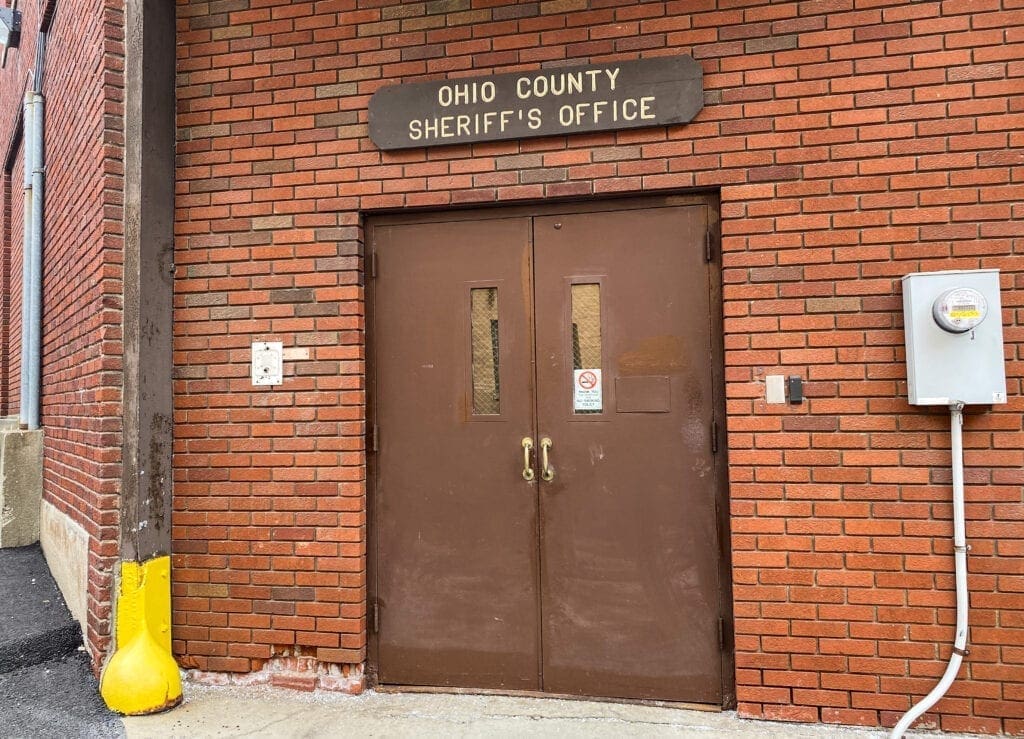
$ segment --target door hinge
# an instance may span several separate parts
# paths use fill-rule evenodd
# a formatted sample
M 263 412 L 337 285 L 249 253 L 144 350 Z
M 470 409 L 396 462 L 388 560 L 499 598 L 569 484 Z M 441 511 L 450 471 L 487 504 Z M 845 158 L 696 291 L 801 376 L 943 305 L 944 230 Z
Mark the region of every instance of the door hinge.
M 718 426 L 716 420 L 712 420 L 711 425 L 711 452 L 714 454 L 718 452 Z
M 367 437 L 368 435 L 368 441 L 369 451 L 374 452 L 379 452 L 379 425 L 370 422 Z
M 370 623 L 369 627 L 372 633 L 379 633 L 379 606 L 377 601 L 374 601 L 369 611 L 368 615 Z
M 705 262 L 713 262 L 712 236 L 711 229 L 707 227 L 705 234 Z
M 719 617 L 718 622 L 718 637 L 719 645 L 720 649 L 724 649 L 725 645 L 725 631 L 724 618 Z
M 371 278 L 376 278 L 378 275 L 378 259 L 376 251 L 371 251 L 369 259 L 369 272 Z

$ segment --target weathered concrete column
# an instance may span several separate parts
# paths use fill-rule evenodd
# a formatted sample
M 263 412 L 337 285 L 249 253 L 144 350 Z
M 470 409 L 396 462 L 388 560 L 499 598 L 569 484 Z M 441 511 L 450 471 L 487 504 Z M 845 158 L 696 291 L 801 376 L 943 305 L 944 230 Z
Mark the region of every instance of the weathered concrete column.
M 127 0 L 125 7 L 125 169 L 123 461 L 121 515 L 121 566 L 115 614 L 116 651 L 104 669 L 100 690 L 111 709 L 130 714 L 152 713 L 177 704 L 181 697 L 180 677 L 171 653 L 170 572 L 170 524 L 172 504 L 172 307 L 175 125 L 175 5 L 164 0 Z
M 130 0 L 126 1 L 125 108 L 124 389 L 123 405 L 124 425 L 122 491 L 121 546 L 123 558 L 143 561 L 170 552 L 172 409 L 172 308 L 175 128 L 174 107 L 175 16 L 173 4 L 158 0 Z
M 0 427 L 0 548 L 27 546 L 39 541 L 42 482 L 42 448 L 43 434 L 42 430 L 28 431 L 16 429 L 16 421 L 7 428 Z

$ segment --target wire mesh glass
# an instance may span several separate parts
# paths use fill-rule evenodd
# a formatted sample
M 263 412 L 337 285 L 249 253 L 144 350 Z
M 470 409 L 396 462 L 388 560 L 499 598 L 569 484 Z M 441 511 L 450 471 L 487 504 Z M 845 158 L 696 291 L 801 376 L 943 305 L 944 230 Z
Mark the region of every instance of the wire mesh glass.
M 497 287 L 471 288 L 471 330 L 473 413 L 479 415 L 494 415 L 500 413 L 500 384 L 498 300 Z
M 571 310 L 573 370 L 602 369 L 602 350 L 600 288 L 600 284 L 572 284 L 571 289 Z M 575 410 L 577 414 L 600 413 L 600 410 Z

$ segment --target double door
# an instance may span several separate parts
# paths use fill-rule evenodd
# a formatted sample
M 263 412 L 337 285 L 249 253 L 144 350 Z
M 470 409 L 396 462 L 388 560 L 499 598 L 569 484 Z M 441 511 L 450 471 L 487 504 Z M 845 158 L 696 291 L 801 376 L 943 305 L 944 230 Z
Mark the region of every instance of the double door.
M 381 219 L 370 223 L 369 242 L 376 268 L 372 288 L 372 419 L 378 431 L 372 483 L 371 598 L 376 618 L 371 657 L 381 684 L 539 691 L 561 694 L 722 703 L 720 546 L 715 502 L 720 483 L 714 455 L 715 362 L 711 271 L 704 254 L 709 208 L 698 204 L 560 213 L 498 212 L 418 219 Z

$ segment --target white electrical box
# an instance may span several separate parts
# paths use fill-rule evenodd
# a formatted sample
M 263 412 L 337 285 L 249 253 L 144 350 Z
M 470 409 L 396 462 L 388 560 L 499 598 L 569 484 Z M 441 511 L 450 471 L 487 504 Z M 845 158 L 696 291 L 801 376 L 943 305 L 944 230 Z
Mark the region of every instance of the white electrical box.
M 902 278 L 909 403 L 914 405 L 1001 404 L 1007 402 L 998 269 L 931 272 L 909 274 Z
M 253 342 L 251 353 L 251 374 L 252 384 L 256 386 L 263 385 L 280 385 L 283 381 L 283 342 Z

